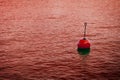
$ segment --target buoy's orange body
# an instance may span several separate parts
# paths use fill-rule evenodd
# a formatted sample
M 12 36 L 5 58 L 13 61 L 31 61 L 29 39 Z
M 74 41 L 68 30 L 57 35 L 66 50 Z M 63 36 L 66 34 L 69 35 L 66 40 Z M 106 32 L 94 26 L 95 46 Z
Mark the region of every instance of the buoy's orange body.
M 78 48 L 84 49 L 89 48 L 90 48 L 90 42 L 89 41 L 85 39 L 81 39 L 78 44 Z

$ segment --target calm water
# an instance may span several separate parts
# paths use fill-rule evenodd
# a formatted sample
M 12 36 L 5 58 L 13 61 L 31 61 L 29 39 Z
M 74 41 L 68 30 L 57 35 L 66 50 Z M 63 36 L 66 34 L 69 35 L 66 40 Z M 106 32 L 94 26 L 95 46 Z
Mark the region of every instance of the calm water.
M 120 0 L 23 0 L 25 1 L 17 0 L 0 0 L 0 80 L 120 80 L 120 22 Z M 76 50 L 78 41 L 82 38 L 83 34 L 83 23 L 88 21 L 87 33 L 87 37 L 91 43 L 91 51 L 89 55 L 85 57 L 78 54 Z

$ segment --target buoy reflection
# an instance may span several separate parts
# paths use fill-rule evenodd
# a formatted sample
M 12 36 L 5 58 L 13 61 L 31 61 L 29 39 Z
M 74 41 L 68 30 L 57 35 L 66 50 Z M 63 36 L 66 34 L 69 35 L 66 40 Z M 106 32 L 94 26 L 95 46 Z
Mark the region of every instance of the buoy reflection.
M 78 54 L 80 54 L 80 56 L 82 60 L 81 61 L 83 64 L 84 66 L 86 63 L 87 57 L 89 56 L 90 52 L 90 48 L 77 48 Z

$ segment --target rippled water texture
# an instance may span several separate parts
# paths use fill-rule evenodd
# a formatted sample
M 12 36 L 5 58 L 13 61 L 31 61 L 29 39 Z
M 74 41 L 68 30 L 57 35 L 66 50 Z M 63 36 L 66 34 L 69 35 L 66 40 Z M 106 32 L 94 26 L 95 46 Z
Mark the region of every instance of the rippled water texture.
M 0 0 L 0 80 L 120 80 L 120 0 Z M 82 56 L 78 54 L 77 49 L 77 44 L 79 40 L 83 37 L 83 23 L 88 21 L 87 32 L 87 37 L 91 43 L 91 53 L 87 56 Z

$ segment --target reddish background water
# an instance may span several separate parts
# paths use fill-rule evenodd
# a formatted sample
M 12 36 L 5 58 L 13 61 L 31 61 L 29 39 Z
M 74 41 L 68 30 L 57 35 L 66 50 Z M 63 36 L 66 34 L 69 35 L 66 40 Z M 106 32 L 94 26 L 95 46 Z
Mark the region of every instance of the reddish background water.
M 25 1 L 19 0 L 0 0 L 0 80 L 120 80 L 120 32 L 119 34 L 120 28 L 120 0 L 23 0 Z M 79 55 L 76 50 L 77 45 L 78 41 L 82 38 L 83 34 L 83 22 L 88 22 L 87 32 L 87 36 L 91 43 L 91 51 L 89 55 L 83 60 L 83 56 Z

